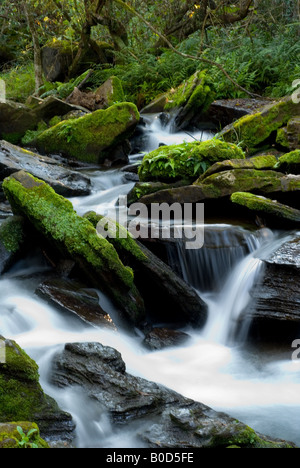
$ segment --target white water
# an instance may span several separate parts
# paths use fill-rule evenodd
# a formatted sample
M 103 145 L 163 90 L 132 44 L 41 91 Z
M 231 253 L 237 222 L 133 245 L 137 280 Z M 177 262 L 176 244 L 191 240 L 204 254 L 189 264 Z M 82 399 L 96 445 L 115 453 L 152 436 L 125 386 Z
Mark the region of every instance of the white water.
M 59 390 L 48 384 L 48 373 L 54 353 L 63 347 L 66 342 L 84 342 L 95 341 L 115 348 L 120 351 L 126 364 L 128 372 L 165 385 L 188 397 L 238 418 L 260 432 L 296 442 L 300 446 L 299 424 L 300 410 L 300 364 L 291 360 L 290 356 L 250 351 L 231 339 L 240 313 L 249 299 L 249 290 L 261 272 L 262 263 L 256 258 L 257 249 L 273 249 L 280 241 L 269 230 L 255 234 L 244 231 L 247 249 L 235 249 L 224 257 L 215 256 L 213 261 L 205 263 L 205 270 L 211 269 L 214 276 L 221 270 L 222 274 L 217 290 L 199 292 L 209 305 L 209 319 L 205 328 L 201 331 L 187 330 L 192 338 L 183 346 L 149 353 L 141 344 L 142 337 L 129 336 L 125 332 L 115 333 L 89 327 L 76 319 L 65 316 L 35 296 L 34 292 L 40 279 L 32 274 L 44 271 L 47 267 L 39 257 L 25 259 L 7 274 L 0 278 L 0 331 L 3 336 L 13 339 L 39 363 L 42 385 L 45 391 L 56 399 L 61 407 L 72 414 L 77 426 L 77 447 L 141 447 L 140 442 L 136 438 L 134 428 L 126 428 L 115 434 L 106 415 L 78 389 Z M 92 209 L 103 212 L 113 206 L 119 195 L 127 193 L 133 185 L 124 181 L 124 175 L 117 170 L 93 173 L 94 193 L 88 197 L 71 200 L 80 214 Z M 187 253 L 178 251 L 179 258 L 186 278 L 198 277 L 201 261 L 192 262 Z M 114 309 L 107 298 L 99 293 L 100 302 L 114 319 Z M 235 231 L 236 227 L 218 226 L 221 241 L 231 232 Z M 156 139 L 161 141 L 165 134 L 160 132 Z M 224 262 L 229 264 L 227 270 L 221 267 Z

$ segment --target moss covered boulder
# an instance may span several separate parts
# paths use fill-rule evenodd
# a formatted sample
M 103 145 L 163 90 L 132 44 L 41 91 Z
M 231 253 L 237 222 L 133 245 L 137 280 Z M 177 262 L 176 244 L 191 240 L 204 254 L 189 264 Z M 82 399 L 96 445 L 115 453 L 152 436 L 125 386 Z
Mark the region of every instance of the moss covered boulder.
M 79 118 L 60 122 L 55 126 L 47 130 L 38 136 L 35 143 L 39 150 L 46 153 L 60 153 L 67 157 L 90 163 L 103 163 L 117 147 L 130 137 L 139 121 L 139 113 L 135 105 L 131 103 L 118 103 L 105 110 L 99 110 Z
M 233 143 L 239 143 L 245 151 L 253 155 L 258 149 L 264 145 L 275 143 L 277 130 L 287 125 L 290 119 L 300 114 L 300 104 L 296 104 L 291 97 L 286 97 L 279 101 L 268 105 L 264 107 L 258 112 L 245 116 L 236 121 L 221 131 L 218 135 L 218 137 Z M 274 133 L 274 139 L 271 138 Z
M 2 423 L 16 421 L 31 421 L 37 423 L 41 431 L 42 436 L 51 438 L 55 433 L 58 441 L 62 437 L 73 437 L 74 425 L 70 414 L 61 411 L 56 402 L 51 398 L 44 394 L 39 382 L 39 373 L 37 364 L 21 349 L 16 342 L 0 337 L 5 343 L 5 362 L 0 365 L 0 420 Z
M 47 442 L 40 437 L 40 432 L 38 427 L 36 423 L 27 422 L 0 423 L 0 448 L 50 448 Z
M 283 204 L 279 203 L 278 201 L 269 199 L 262 196 L 255 195 L 250 193 L 237 192 L 237 193 L 232 194 L 231 199 L 233 203 L 245 208 L 251 212 L 256 215 L 262 216 L 272 220 L 276 220 L 279 226 L 280 220 L 283 227 L 292 224 L 296 226 L 300 225 L 300 210 L 295 209 Z
M 294 151 L 286 154 L 280 157 L 274 167 L 277 170 L 284 173 L 295 174 L 299 175 L 300 173 L 300 150 L 296 150 Z
M 300 149 L 300 115 L 289 120 L 287 126 L 279 129 L 277 133 L 276 143 L 283 147 L 288 149 L 291 151 L 298 149 Z
M 25 222 L 23 218 L 19 216 L 14 216 L 8 218 L 2 222 L 0 220 L 0 274 L 4 273 L 11 266 L 13 262 L 22 251 L 23 245 L 24 247 L 26 237 L 25 230 Z
M 177 110 L 175 124 L 178 129 L 188 126 L 193 119 L 195 115 L 198 116 L 206 112 L 215 98 L 215 93 L 213 84 L 206 71 L 198 71 L 193 75 L 189 79 L 174 90 L 170 91 L 167 95 L 167 101 L 164 110 L 168 111 Z
M 142 182 L 147 181 L 155 181 L 170 182 L 182 179 L 186 179 L 195 180 L 209 168 L 210 166 L 219 161 L 231 159 L 244 159 L 245 155 L 241 149 L 235 145 L 214 138 L 210 140 L 202 142 L 183 143 L 179 145 L 163 146 L 151 152 L 145 156 L 139 169 L 139 177 Z
M 229 170 L 236 169 L 254 169 L 259 170 L 272 169 L 277 162 L 276 156 L 269 154 L 264 155 L 256 156 L 251 158 L 238 160 L 238 159 L 222 161 L 216 163 L 211 166 L 199 179 L 199 181 L 204 179 L 209 176 L 213 174 L 218 173 Z
M 142 299 L 135 286 L 133 271 L 122 263 L 114 247 L 104 238 L 98 235 L 92 224 L 86 219 L 81 218 L 74 210 L 72 204 L 66 199 L 59 195 L 47 184 L 23 171 L 19 171 L 3 181 L 3 189 L 15 213 L 22 214 L 29 222 L 49 243 L 62 257 L 72 259 L 94 286 L 108 293 L 133 322 L 137 323 L 144 318 L 144 307 Z

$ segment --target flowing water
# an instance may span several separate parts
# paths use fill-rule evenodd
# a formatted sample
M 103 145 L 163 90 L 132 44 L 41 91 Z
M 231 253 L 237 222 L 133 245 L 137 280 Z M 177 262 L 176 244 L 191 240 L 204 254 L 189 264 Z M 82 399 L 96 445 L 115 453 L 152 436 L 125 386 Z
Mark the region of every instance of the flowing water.
M 262 433 L 292 441 L 300 445 L 299 423 L 300 415 L 300 365 L 286 355 L 257 351 L 244 346 L 243 340 L 247 333 L 247 324 L 241 329 L 237 329 L 238 317 L 250 298 L 249 293 L 253 284 L 263 275 L 263 266 L 257 255 L 259 251 L 272 250 L 284 241 L 284 237 L 265 229 L 253 233 L 240 227 L 227 225 L 207 225 L 206 230 L 207 245 L 197 251 L 186 251 L 180 243 L 168 250 L 170 266 L 176 264 L 182 277 L 194 287 L 208 304 L 209 316 L 205 328 L 199 331 L 187 329 L 191 339 L 183 346 L 170 348 L 160 351 L 150 352 L 141 345 L 142 337 L 133 336 L 123 332 L 118 333 L 89 327 L 76 319 L 62 314 L 36 296 L 34 292 L 40 281 L 40 277 L 49 267 L 38 253 L 22 260 L 8 273 L 0 277 L 0 302 L 1 306 L 0 325 L 1 334 L 16 341 L 39 365 L 42 385 L 46 393 L 54 397 L 62 408 L 72 414 L 77 426 L 77 447 L 140 447 L 134 429 L 126 428 L 116 434 L 111 427 L 107 416 L 78 389 L 58 390 L 49 384 L 48 375 L 53 355 L 68 342 L 97 342 L 116 348 L 122 355 L 129 373 L 166 385 L 185 396 L 232 415 Z M 126 195 L 134 184 L 124 179 L 124 173 L 117 169 L 90 172 L 94 189 L 90 196 L 71 200 L 78 213 L 82 214 L 91 209 L 104 214 L 112 208 L 120 195 Z M 145 151 L 164 144 L 210 138 L 210 133 L 188 135 L 184 132 L 173 135 L 168 127 L 163 127 L 157 116 L 148 117 Z M 99 302 L 114 319 L 114 308 L 109 299 L 99 292 Z M 142 158 L 140 154 L 131 156 L 132 161 Z

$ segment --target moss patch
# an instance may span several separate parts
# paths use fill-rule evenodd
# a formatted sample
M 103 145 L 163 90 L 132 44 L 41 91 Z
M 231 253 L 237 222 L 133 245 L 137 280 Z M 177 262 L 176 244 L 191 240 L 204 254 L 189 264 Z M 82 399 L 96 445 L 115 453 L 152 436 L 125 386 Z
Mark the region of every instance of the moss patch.
M 260 196 L 249 193 L 238 192 L 231 195 L 231 200 L 232 202 L 241 206 L 243 206 L 252 211 L 261 214 L 274 216 L 281 219 L 285 219 L 296 223 L 300 223 L 300 211 L 285 205 L 273 200 Z
M 18 252 L 22 246 L 24 242 L 25 238 L 24 225 L 24 218 L 15 216 L 7 219 L 1 223 L 0 228 L 0 241 L 8 252 L 14 254 Z
M 274 167 L 277 170 L 284 173 L 295 174 L 300 174 L 300 150 L 295 150 L 280 157 Z
M 37 424 L 30 422 L 25 422 L 0 423 L 0 448 L 49 448 L 49 445 L 40 437 L 40 433 Z
M 139 169 L 139 176 L 141 181 L 159 180 L 160 181 L 172 181 L 182 179 L 186 179 L 195 180 L 208 169 L 211 165 L 220 160 L 235 159 L 244 159 L 245 155 L 241 149 L 235 145 L 214 138 L 204 142 L 200 142 L 184 143 L 180 145 L 163 146 L 145 156 Z

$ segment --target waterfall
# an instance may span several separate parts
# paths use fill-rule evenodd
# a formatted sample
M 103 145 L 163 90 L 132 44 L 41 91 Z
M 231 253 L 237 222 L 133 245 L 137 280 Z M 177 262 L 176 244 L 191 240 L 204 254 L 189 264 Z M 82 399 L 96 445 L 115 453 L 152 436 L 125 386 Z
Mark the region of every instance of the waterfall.
M 235 341 L 240 315 L 250 298 L 250 290 L 263 272 L 260 252 L 275 247 L 280 240 L 268 230 L 250 231 L 237 226 L 225 225 L 206 225 L 205 230 L 205 244 L 200 250 L 186 250 L 180 241 L 168 244 L 168 257 L 171 267 L 195 288 L 209 306 L 209 318 L 203 330 L 185 330 L 191 337 L 184 345 L 158 351 L 150 352 L 142 346 L 141 336 L 129 336 L 122 330 L 117 333 L 91 327 L 70 316 L 65 316 L 35 295 L 35 290 L 48 267 L 38 258 L 29 257 L 18 262 L 12 270 L 0 278 L 0 334 L 16 341 L 39 364 L 42 388 L 51 396 L 56 399 L 61 408 L 71 413 L 77 425 L 76 447 L 138 447 L 135 432 L 126 426 L 119 433 L 112 428 L 106 414 L 76 388 L 64 389 L 55 388 L 48 382 L 53 355 L 69 342 L 98 342 L 116 349 L 121 353 L 129 373 L 163 384 L 185 396 L 227 413 L 242 420 L 258 431 L 300 443 L 299 436 L 295 431 L 299 418 L 300 393 L 299 368 L 287 360 L 278 360 L 276 355 L 269 361 L 260 354 L 247 352 Z M 118 169 L 89 171 L 93 186 L 93 193 L 87 197 L 75 198 L 71 200 L 79 215 L 93 209 L 103 214 L 113 206 L 120 194 L 127 194 L 133 186 Z M 210 133 L 198 131 L 190 135 L 186 132 L 171 133 L 171 123 L 165 125 L 157 114 L 143 117 L 147 123 L 145 130 L 144 151 L 155 149 L 161 144 L 172 144 L 212 137 Z M 132 162 L 142 158 L 141 153 L 130 156 Z M 237 331 L 246 334 L 248 323 Z M 115 311 L 108 309 L 112 319 Z

